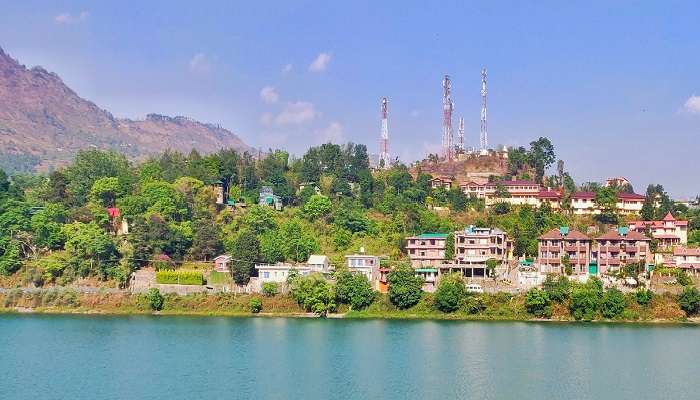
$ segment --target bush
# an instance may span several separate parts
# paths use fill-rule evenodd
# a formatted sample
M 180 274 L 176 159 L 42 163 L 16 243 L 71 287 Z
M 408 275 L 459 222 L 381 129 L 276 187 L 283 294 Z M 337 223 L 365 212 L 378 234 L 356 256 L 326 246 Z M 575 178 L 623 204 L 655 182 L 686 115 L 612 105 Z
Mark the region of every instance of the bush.
M 685 271 L 681 270 L 677 270 L 676 273 L 676 279 L 678 283 L 679 284 L 683 286 L 688 286 L 693 284 L 692 280 L 691 279 Z
M 547 318 L 551 317 L 552 313 L 551 301 L 549 295 L 546 291 L 534 288 L 526 293 L 525 303 L 527 312 L 539 318 L 545 317 Z
M 610 289 L 604 294 L 601 306 L 601 313 L 605 318 L 612 319 L 617 318 L 622 315 L 625 309 L 625 299 L 623 294 L 620 290 L 612 288 L 614 289 Z
M 543 285 L 543 289 L 548 295 L 551 301 L 561 303 L 569 297 L 571 288 L 570 287 L 570 283 L 567 277 L 559 275 L 556 279 L 553 274 L 548 274 Z
M 591 279 L 586 284 L 575 287 L 570 296 L 571 299 L 569 307 L 572 316 L 577 320 L 593 320 L 600 305 L 603 295 L 599 280 Z
M 335 310 L 335 294 L 334 287 L 320 274 L 312 274 L 308 276 L 296 276 L 291 282 L 291 290 L 294 300 L 307 311 L 313 312 L 320 315 L 324 315 Z
M 478 314 L 486 310 L 486 305 L 484 300 L 482 296 L 469 296 L 464 303 L 464 307 L 469 314 Z
M 388 292 L 390 301 L 396 306 L 401 309 L 407 309 L 417 304 L 420 300 L 422 293 L 422 289 L 423 281 L 420 277 L 416 277 L 412 267 L 405 265 L 400 265 L 388 274 L 389 291 Z
M 647 289 L 641 289 L 636 292 L 636 300 L 639 305 L 645 306 L 649 304 L 653 298 L 653 293 L 651 290 Z
M 156 273 L 156 282 L 159 284 L 170 284 L 193 285 L 204 285 L 204 278 L 201 271 L 187 270 L 162 270 L 157 272 Z
M 258 313 L 262 310 L 262 301 L 259 297 L 255 297 L 250 300 L 250 309 L 251 313 L 257 314 Z
M 678 299 L 678 303 L 681 309 L 685 312 L 687 316 L 695 315 L 700 308 L 700 292 L 698 292 L 698 289 L 692 286 L 686 286 L 681 294 Z
M 460 274 L 448 274 L 450 275 L 443 276 L 438 285 L 435 295 L 435 307 L 442 312 L 449 313 L 457 310 L 467 294 L 465 285 Z
M 146 296 L 149 303 L 150 308 L 155 311 L 159 311 L 163 308 L 164 300 L 163 296 L 157 288 L 150 288 Z
M 335 290 L 336 296 L 336 301 L 340 304 L 350 304 L 352 309 L 357 310 L 365 308 L 370 305 L 375 298 L 376 294 L 367 278 L 362 274 L 352 273 L 346 269 L 341 269 L 336 274 L 336 286 Z
M 262 285 L 262 294 L 268 297 L 273 297 L 278 294 L 278 284 L 275 282 L 264 282 Z

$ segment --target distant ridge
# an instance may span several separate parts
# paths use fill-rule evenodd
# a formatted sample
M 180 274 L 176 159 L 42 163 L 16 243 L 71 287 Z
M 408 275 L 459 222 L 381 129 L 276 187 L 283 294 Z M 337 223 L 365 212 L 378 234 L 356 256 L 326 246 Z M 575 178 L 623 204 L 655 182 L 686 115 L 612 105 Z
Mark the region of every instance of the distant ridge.
M 0 47 L 0 167 L 20 171 L 43 170 L 67 163 L 78 150 L 90 148 L 113 149 L 124 153 L 133 159 L 170 149 L 187 153 L 194 148 L 203 153 L 213 152 L 223 148 L 233 148 L 240 151 L 252 150 L 237 135 L 217 125 L 198 122 L 191 118 L 179 116 L 171 117 L 149 113 L 144 120 L 116 119 L 111 113 L 82 98 L 64 84 L 58 75 L 39 66 L 29 69 L 9 56 Z

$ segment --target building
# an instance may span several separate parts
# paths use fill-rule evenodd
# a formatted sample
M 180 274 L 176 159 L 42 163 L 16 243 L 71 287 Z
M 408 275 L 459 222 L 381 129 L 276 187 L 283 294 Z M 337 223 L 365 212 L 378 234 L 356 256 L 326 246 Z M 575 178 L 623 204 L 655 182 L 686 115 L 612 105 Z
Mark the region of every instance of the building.
M 230 272 L 230 263 L 232 259 L 233 258 L 229 255 L 220 255 L 214 258 L 214 270 L 218 272 Z
M 446 272 L 452 272 L 457 270 L 467 277 L 486 277 L 486 261 L 489 259 L 495 259 L 501 263 L 507 260 L 510 248 L 506 233 L 499 229 L 495 228 L 484 228 L 469 226 L 463 230 L 454 232 L 454 261 L 450 264 L 446 264 L 439 266 L 440 270 Z
M 306 264 L 312 272 L 330 273 L 330 262 L 328 257 L 324 255 L 310 255 L 310 256 Z
M 579 231 L 570 229 L 567 227 L 559 227 L 551 230 L 545 233 L 538 238 L 538 260 L 540 272 L 547 273 L 565 273 L 565 260 L 567 256 L 572 270 L 572 274 L 577 275 L 584 275 L 598 272 L 590 270 L 591 265 L 591 250 L 592 240 L 586 235 Z
M 624 193 L 620 192 L 622 193 L 618 193 L 618 200 L 616 205 L 619 212 L 623 214 L 639 214 L 641 211 L 646 198 L 644 195 L 633 193 Z
M 538 197 L 542 187 L 536 182 L 529 180 L 519 180 L 514 179 L 497 182 L 489 182 L 484 184 L 480 184 L 472 181 L 460 184 L 460 187 L 464 194 L 468 196 L 484 199 L 487 206 L 502 202 L 508 203 L 512 205 L 530 205 L 538 207 L 540 204 Z M 497 192 L 500 185 L 504 190 L 508 192 L 508 196 L 500 196 Z
M 435 177 L 430 180 L 431 187 L 432 189 L 443 188 L 446 190 L 450 190 L 452 186 L 453 180 L 452 178 L 444 176 L 438 176 L 440 177 Z
M 260 188 L 259 197 L 259 205 L 271 207 L 278 211 L 282 209 L 282 201 L 280 197 L 274 194 L 273 189 L 268 186 L 264 186 Z
M 700 248 L 689 248 L 682 246 L 678 246 L 673 249 L 672 259 L 665 265 L 683 269 L 695 275 L 700 274 Z
M 606 180 L 605 187 L 620 187 L 627 186 L 631 187 L 631 184 L 629 180 L 624 177 L 616 177 L 612 178 L 609 178 Z
M 581 215 L 600 214 L 601 210 L 597 206 L 595 202 L 596 192 L 586 191 L 584 192 L 576 192 L 572 193 L 571 198 L 570 208 L 574 214 Z
M 311 268 L 309 266 L 302 264 L 298 265 L 294 265 L 286 263 L 278 263 L 276 264 L 256 264 L 255 268 L 258 274 L 258 279 L 261 283 L 268 282 L 285 283 L 290 274 L 293 270 L 302 275 L 307 275 L 312 272 Z
M 631 221 L 629 224 L 629 230 L 645 234 L 648 232 L 653 238 L 658 240 L 658 247 L 664 249 L 669 249 L 675 246 L 686 245 L 688 240 L 688 221 L 676 220 L 670 211 L 661 221 Z
M 380 276 L 379 270 L 380 268 L 380 261 L 378 256 L 365 254 L 364 248 L 360 247 L 359 254 L 345 255 L 348 269 L 352 272 L 361 273 L 371 282 L 375 282 L 379 280 Z
M 436 266 L 443 263 L 445 259 L 445 251 L 447 234 L 437 233 L 425 233 L 420 235 L 407 238 L 406 249 L 412 266 L 415 268 L 421 267 Z
M 546 204 L 553 210 L 560 210 L 562 207 L 562 195 L 561 191 L 548 189 L 541 189 L 538 195 L 539 206 L 543 206 Z
M 596 244 L 593 250 L 593 256 L 596 260 L 599 269 L 599 273 L 603 274 L 618 271 L 627 264 L 640 262 L 647 265 L 653 262 L 653 255 L 650 248 L 651 239 L 636 231 L 630 230 L 627 226 L 612 230 L 596 238 Z

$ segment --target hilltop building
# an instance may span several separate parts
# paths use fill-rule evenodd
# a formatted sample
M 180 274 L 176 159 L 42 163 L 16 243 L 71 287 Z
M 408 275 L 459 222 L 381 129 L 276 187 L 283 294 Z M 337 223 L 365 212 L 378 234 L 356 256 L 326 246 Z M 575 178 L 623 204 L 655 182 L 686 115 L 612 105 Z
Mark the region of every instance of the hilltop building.
M 629 224 L 629 230 L 644 234 L 648 231 L 654 239 L 657 239 L 659 248 L 668 249 L 675 246 L 682 245 L 686 245 L 688 241 L 688 220 L 676 220 L 670 211 L 662 220 L 652 221 L 642 221 L 644 220 L 632 221 Z

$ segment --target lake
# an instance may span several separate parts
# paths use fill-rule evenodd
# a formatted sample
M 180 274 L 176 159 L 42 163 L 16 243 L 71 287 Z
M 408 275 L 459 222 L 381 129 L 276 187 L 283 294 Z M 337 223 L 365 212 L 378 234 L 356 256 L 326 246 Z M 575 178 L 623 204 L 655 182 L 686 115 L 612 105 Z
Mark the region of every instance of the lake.
M 382 399 L 663 399 L 696 399 L 700 397 L 700 328 L 693 326 L 485 322 L 288 319 L 278 318 L 159 317 L 143 316 L 123 317 L 29 315 L 0 315 L 0 399 Z

